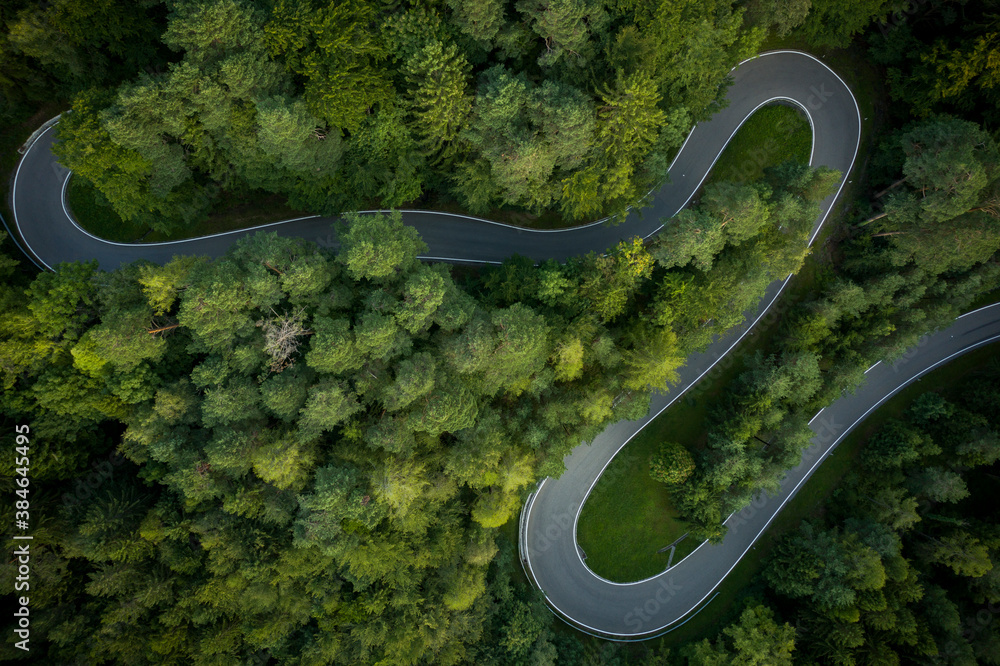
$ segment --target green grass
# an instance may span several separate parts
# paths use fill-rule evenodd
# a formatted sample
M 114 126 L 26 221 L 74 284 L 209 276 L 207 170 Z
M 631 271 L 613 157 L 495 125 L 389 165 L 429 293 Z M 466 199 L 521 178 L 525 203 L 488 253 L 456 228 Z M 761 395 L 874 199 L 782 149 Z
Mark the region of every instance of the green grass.
M 103 196 L 92 184 L 81 178 L 72 178 L 67 189 L 67 203 L 78 224 L 90 233 L 101 238 L 118 242 L 154 242 L 192 238 L 252 227 L 302 216 L 306 214 L 288 207 L 280 196 L 261 192 L 255 192 L 241 198 L 224 192 L 206 219 L 192 226 L 170 234 L 164 234 L 144 226 L 126 222 L 121 219 Z
M 71 177 L 66 193 L 67 205 L 80 226 L 93 235 L 103 239 L 118 242 L 133 242 L 143 237 L 149 229 L 141 225 L 125 222 L 117 214 L 101 193 L 88 181 L 82 178 Z
M 645 472 L 650 446 L 655 449 L 659 442 L 651 440 L 638 443 L 629 443 L 629 452 L 616 456 L 585 504 L 578 523 L 578 538 L 580 546 L 587 555 L 586 564 L 598 575 L 617 582 L 629 582 L 655 575 L 666 568 L 670 552 L 656 553 L 660 549 L 669 545 L 686 532 L 685 526 L 671 506 L 666 485 L 653 480 Z
M 800 110 L 791 106 L 775 104 L 764 107 L 754 113 L 740 128 L 716 162 L 706 182 L 753 182 L 761 179 L 765 168 L 791 159 L 807 165 L 812 145 L 812 132 L 808 121 Z
M 656 551 L 670 544 L 687 531 L 686 524 L 679 519 L 670 502 L 668 487 L 652 479 L 648 472 L 648 459 L 664 441 L 679 442 L 692 449 L 705 444 L 704 424 L 714 400 L 743 370 L 742 358 L 766 344 L 766 337 L 746 338 L 740 346 L 741 355 L 733 357 L 734 363 L 719 363 L 689 393 L 646 426 L 610 463 L 583 507 L 577 527 L 579 544 L 587 555 L 586 563 L 596 574 L 617 582 L 630 582 L 657 574 L 666 567 L 669 553 L 657 554 Z M 699 544 L 689 537 L 678 545 L 672 564 L 677 563 Z
M 206 220 L 168 235 L 139 225 L 124 222 L 114 211 L 103 196 L 87 181 L 81 178 L 72 178 L 67 191 L 67 204 L 79 225 L 97 237 L 118 242 L 154 242 L 192 238 L 247 228 L 310 215 L 288 207 L 280 196 L 256 191 L 243 198 L 224 193 Z M 543 229 L 554 229 L 575 226 L 584 222 L 564 220 L 557 211 L 549 211 L 539 215 L 513 210 L 495 209 L 482 217 L 516 226 Z M 455 202 L 436 201 L 429 204 L 413 206 L 413 208 L 469 214 Z
M 481 215 L 474 215 L 464 208 L 457 202 L 442 196 L 432 196 L 427 199 L 402 207 L 410 209 L 447 212 L 462 215 L 467 215 L 514 226 L 536 229 L 560 229 L 569 228 L 589 223 L 594 220 L 589 218 L 581 220 L 564 218 L 558 210 L 551 210 L 536 214 L 528 211 L 504 208 L 494 208 Z M 598 215 L 595 219 L 600 219 L 604 215 Z
M 224 192 L 213 208 L 207 219 L 179 233 L 167 235 L 152 231 L 145 240 L 150 242 L 191 238 L 254 227 L 279 221 L 303 217 L 311 214 L 290 208 L 279 195 L 262 192 L 252 192 L 244 196 L 238 196 Z

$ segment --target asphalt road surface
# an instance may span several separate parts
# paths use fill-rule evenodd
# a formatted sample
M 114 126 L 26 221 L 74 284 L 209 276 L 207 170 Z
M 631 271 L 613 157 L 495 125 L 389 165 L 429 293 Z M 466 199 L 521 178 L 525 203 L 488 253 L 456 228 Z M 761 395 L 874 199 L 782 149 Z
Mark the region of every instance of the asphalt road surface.
M 905 384 L 956 355 L 1000 337 L 1000 307 L 988 307 L 960 318 L 952 328 L 929 337 L 894 366 L 873 366 L 863 387 L 819 413 L 812 424 L 818 435 L 799 466 L 789 472 L 777 497 L 764 497 L 727 521 L 730 530 L 721 545 L 705 545 L 658 577 L 622 585 L 602 579 L 587 568 L 576 542 L 576 524 L 585 499 L 610 460 L 639 430 L 713 368 L 726 366 L 728 352 L 761 319 L 780 316 L 779 308 L 770 309 L 786 282 L 773 284 L 756 311 L 747 313 L 746 322 L 703 352 L 690 357 L 681 372 L 681 381 L 669 394 L 654 396 L 652 411 L 641 421 L 615 423 L 590 443 L 576 447 L 566 459 L 567 470 L 558 480 L 546 479 L 530 497 L 521 516 L 520 547 L 524 567 L 558 615 L 578 628 L 607 637 L 627 640 L 653 636 L 679 623 L 709 597 L 811 472 L 858 421 Z M 779 50 L 750 59 L 734 70 L 726 108 L 693 129 L 670 169 L 670 180 L 652 195 L 651 204 L 614 227 L 598 223 L 566 230 L 540 231 L 517 228 L 479 219 L 436 212 L 404 211 L 404 221 L 418 229 L 429 248 L 427 258 L 459 262 L 498 262 L 515 253 L 538 260 L 561 259 L 611 247 L 620 240 L 650 236 L 690 201 L 730 138 L 757 107 L 774 102 L 792 103 L 806 112 L 813 129 L 812 164 L 837 168 L 844 175 L 837 192 L 824 201 L 812 235 L 814 239 L 852 170 L 860 141 L 861 119 L 855 99 L 844 82 L 820 61 L 803 53 Z M 73 222 L 63 201 L 69 173 L 50 153 L 54 131 L 45 131 L 25 154 L 16 172 L 11 201 L 18 233 L 36 262 L 53 269 L 59 262 L 97 259 L 102 268 L 110 270 L 141 258 L 161 263 L 177 255 L 221 256 L 236 239 L 261 229 L 314 240 L 328 248 L 336 245 L 331 228 L 334 218 L 316 216 L 202 238 L 155 244 L 118 244 L 91 237 Z

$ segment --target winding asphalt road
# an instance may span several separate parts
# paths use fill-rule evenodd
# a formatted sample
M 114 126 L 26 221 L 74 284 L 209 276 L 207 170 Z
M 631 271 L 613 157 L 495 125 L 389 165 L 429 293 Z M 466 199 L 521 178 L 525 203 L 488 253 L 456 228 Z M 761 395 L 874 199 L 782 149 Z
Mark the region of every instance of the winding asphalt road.
M 817 465 L 858 421 L 903 385 L 955 355 L 1000 338 L 1000 307 L 985 308 L 960 318 L 952 328 L 928 337 L 896 366 L 874 365 L 864 386 L 854 395 L 839 400 L 813 419 L 818 434 L 800 466 L 790 471 L 777 497 L 763 498 L 727 522 L 730 531 L 721 545 L 707 545 L 659 576 L 627 585 L 601 579 L 587 568 L 574 536 L 581 507 L 609 461 L 642 427 L 714 368 L 726 366 L 728 352 L 761 319 L 781 316 L 779 308 L 770 309 L 788 280 L 773 284 L 756 311 L 747 313 L 746 322 L 703 352 L 689 358 L 679 385 L 668 394 L 655 396 L 650 414 L 640 421 L 615 423 L 591 443 L 579 446 L 566 458 L 567 470 L 558 480 L 545 479 L 527 501 L 521 520 L 521 556 L 527 572 L 543 591 L 552 610 L 580 629 L 613 639 L 632 640 L 652 636 L 680 622 L 707 599 Z M 729 139 L 756 109 L 773 101 L 794 104 L 807 114 L 813 129 L 812 164 L 830 166 L 845 174 L 837 192 L 824 201 L 812 237 L 816 236 L 853 167 L 860 140 L 861 120 L 856 101 L 845 83 L 817 59 L 798 52 L 782 51 L 759 55 L 735 68 L 726 108 L 693 129 L 670 169 L 670 182 L 653 193 L 651 204 L 614 228 L 598 223 L 567 230 L 543 231 L 521 229 L 479 219 L 436 212 L 404 211 L 404 221 L 418 229 L 430 250 L 425 258 L 461 262 L 497 263 L 514 252 L 537 260 L 560 259 L 605 249 L 626 238 L 650 236 L 690 201 Z M 210 237 L 156 244 L 118 244 L 95 238 L 76 226 L 65 206 L 64 195 L 69 173 L 50 152 L 54 134 L 50 128 L 33 143 L 16 170 L 11 202 L 18 234 L 36 261 L 51 269 L 61 262 L 97 259 L 102 268 L 110 270 L 141 258 L 161 263 L 179 254 L 220 255 L 238 238 L 262 229 L 336 246 L 330 227 L 335 218 L 313 216 Z
M 613 227 L 598 223 L 565 230 L 543 231 L 517 228 L 480 219 L 437 212 L 404 211 L 404 222 L 417 228 L 430 249 L 426 258 L 468 262 L 499 262 L 515 253 L 539 260 L 551 258 L 562 260 L 594 250 L 602 251 L 622 240 L 637 236 L 648 237 L 687 204 L 728 141 L 752 111 L 768 102 L 781 101 L 798 104 L 809 116 L 814 130 L 813 163 L 828 165 L 847 173 L 856 153 L 860 126 L 856 105 L 847 87 L 827 68 L 813 57 L 793 52 L 777 52 L 749 60 L 734 71 L 734 85 L 728 90 L 729 106 L 694 129 L 670 169 L 671 182 L 653 193 L 651 205 L 630 215 L 622 224 Z M 330 217 L 308 217 L 220 235 L 166 243 L 132 244 L 111 243 L 89 235 L 72 222 L 62 196 L 70 174 L 50 153 L 55 133 L 52 128 L 42 134 L 25 154 L 15 174 L 12 205 L 18 232 L 40 263 L 52 269 L 58 262 L 97 259 L 101 267 L 109 270 L 141 258 L 162 263 L 179 254 L 222 255 L 235 239 L 265 228 L 284 235 L 308 238 L 327 246 L 335 245 Z M 825 203 L 825 211 L 836 197 L 831 196 Z

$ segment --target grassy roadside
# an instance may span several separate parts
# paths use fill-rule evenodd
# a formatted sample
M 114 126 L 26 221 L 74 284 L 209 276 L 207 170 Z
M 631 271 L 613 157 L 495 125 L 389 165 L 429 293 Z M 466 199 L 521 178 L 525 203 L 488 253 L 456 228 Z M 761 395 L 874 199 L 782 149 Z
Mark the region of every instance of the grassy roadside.
M 61 102 L 49 102 L 39 107 L 33 112 L 17 113 L 15 117 L 0 125 L 0 176 L 6 184 L 10 185 L 16 168 L 22 155 L 17 151 L 31 135 L 36 130 L 45 122 L 59 114 L 65 107 Z M 7 195 L 2 200 L 3 213 L 6 217 L 10 212 Z
M 99 238 L 119 242 L 154 242 L 186 239 L 253 227 L 275 222 L 306 216 L 312 214 L 290 208 L 279 195 L 259 192 L 240 198 L 225 194 L 207 218 L 195 225 L 167 235 L 122 220 L 103 196 L 88 182 L 81 178 L 72 179 L 67 190 L 67 203 L 74 217 L 82 228 Z M 534 229 L 562 229 L 586 224 L 594 220 L 565 220 L 558 211 L 547 211 L 541 214 L 498 208 L 477 217 L 510 225 Z M 469 212 L 456 202 L 438 197 L 405 205 L 405 209 L 436 211 L 469 216 Z
M 66 202 L 73 215 L 85 230 L 93 235 L 106 240 L 118 242 L 132 242 L 142 238 L 149 230 L 141 225 L 124 222 L 115 212 L 107 201 L 93 186 L 91 182 L 72 176 L 66 190 Z
M 239 197 L 226 193 L 218 201 L 207 219 L 185 230 L 183 234 L 166 235 L 155 231 L 151 232 L 144 240 L 148 242 L 155 242 L 185 238 L 191 238 L 260 226 L 275 222 L 308 216 L 311 214 L 290 208 L 279 195 L 262 192 L 253 192 L 245 196 Z
M 668 487 L 648 475 L 648 459 L 664 441 L 675 441 L 694 449 L 703 443 L 707 411 L 711 402 L 742 370 L 741 363 L 737 363 L 701 381 L 694 397 L 689 396 L 665 412 L 637 435 L 609 465 L 584 505 L 578 524 L 578 540 L 587 557 L 587 564 L 596 574 L 617 582 L 630 582 L 654 575 L 666 569 L 670 552 L 657 552 L 683 536 L 688 528 L 671 505 Z M 792 158 L 807 163 L 811 146 L 811 131 L 807 122 L 795 108 L 776 104 L 757 111 L 740 129 L 720 157 L 707 181 L 756 180 L 762 176 L 764 168 Z M 699 544 L 689 537 L 678 544 L 672 563 L 676 564 Z M 743 345 L 742 353 L 753 353 L 765 340 L 759 338 L 749 345 Z
M 239 198 L 226 194 L 206 219 L 193 226 L 168 235 L 122 220 L 103 196 L 92 184 L 81 178 L 72 178 L 67 189 L 67 204 L 80 226 L 97 237 L 116 242 L 155 242 L 186 239 L 248 228 L 309 215 L 310 213 L 295 210 L 287 206 L 280 196 L 261 192 Z M 579 225 L 580 221 L 565 222 L 556 210 L 537 215 L 524 212 L 496 209 L 483 216 L 487 219 L 517 226 L 540 229 L 556 229 Z M 455 202 L 436 201 L 406 207 L 412 209 L 431 210 L 468 215 L 467 211 Z
M 167 235 L 140 225 L 123 221 L 99 191 L 88 181 L 82 178 L 71 178 L 67 191 L 67 204 L 80 226 L 97 237 L 117 242 L 156 242 L 197 237 L 253 227 L 308 215 L 288 207 L 280 197 L 272 194 L 255 192 L 243 197 L 224 194 L 206 220 L 173 234 Z

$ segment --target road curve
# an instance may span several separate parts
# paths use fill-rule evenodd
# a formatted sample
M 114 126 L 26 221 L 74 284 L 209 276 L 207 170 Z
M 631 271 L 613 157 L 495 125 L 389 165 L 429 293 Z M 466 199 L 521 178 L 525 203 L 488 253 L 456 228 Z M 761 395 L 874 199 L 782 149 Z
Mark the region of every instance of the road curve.
M 820 61 L 804 53 L 781 51 L 762 55 L 744 62 L 732 72 L 734 81 L 728 92 L 729 106 L 693 129 L 670 169 L 670 182 L 653 193 L 651 204 L 640 211 L 633 211 L 622 224 L 612 227 L 597 223 L 564 230 L 544 231 L 519 228 L 470 217 L 428 211 L 404 211 L 404 222 L 418 229 L 429 248 L 426 258 L 470 262 L 498 262 L 515 253 L 539 260 L 550 258 L 559 260 L 607 248 L 634 236 L 648 237 L 660 228 L 662 219 L 671 217 L 687 204 L 733 134 L 755 109 L 768 102 L 782 100 L 799 105 L 809 116 L 814 130 L 813 162 L 836 168 L 847 174 L 857 151 L 860 123 L 856 105 L 846 85 Z M 174 242 L 139 244 L 114 243 L 91 236 L 77 226 L 67 212 L 63 196 L 69 173 L 51 154 L 54 130 L 45 130 L 24 155 L 15 174 L 11 205 L 17 232 L 37 260 L 50 269 L 60 262 L 96 259 L 107 271 L 140 258 L 162 263 L 179 254 L 220 255 L 238 238 L 265 228 L 287 236 L 305 237 L 328 247 L 336 243 L 330 227 L 335 218 L 314 216 L 218 235 Z M 824 202 L 824 216 L 835 199 L 835 194 Z
M 758 496 L 752 505 L 727 519 L 728 534 L 720 545 L 705 544 L 675 566 L 654 577 L 631 583 L 616 583 L 602 578 L 586 567 L 585 556 L 576 539 L 577 525 L 584 503 L 609 462 L 638 432 L 717 365 L 729 365 L 728 353 L 761 319 L 777 319 L 782 312 L 770 310 L 788 279 L 772 286 L 756 311 L 747 314 L 746 322 L 709 347 L 706 352 L 688 357 L 679 382 L 668 394 L 654 395 L 650 412 L 641 420 L 613 424 L 591 442 L 577 447 L 566 457 L 566 470 L 558 479 L 546 478 L 528 499 L 521 517 L 519 547 L 526 573 L 543 592 L 550 608 L 560 617 L 585 632 L 616 640 L 643 640 L 669 631 L 696 612 L 748 551 L 787 502 L 843 438 L 872 411 L 905 386 L 954 357 L 1000 339 L 1000 304 L 986 307 L 958 318 L 950 328 L 925 337 L 893 365 L 877 364 L 867 371 L 865 385 L 819 412 L 810 423 L 816 434 L 798 466 L 788 472 L 775 496 Z M 860 117 L 850 89 L 830 70 L 825 75 L 787 87 L 776 80 L 759 97 L 785 98 L 808 110 L 814 133 L 812 164 L 834 167 L 847 177 L 853 166 L 860 137 Z M 737 102 L 692 132 L 691 141 L 701 138 L 698 133 L 713 127 L 727 113 L 745 113 L 755 99 L 750 91 L 739 90 L 737 98 L 744 111 L 736 112 Z M 815 238 L 840 189 L 824 203 L 811 240 Z M 736 71 L 736 81 L 746 65 Z M 768 62 L 764 57 L 752 63 Z
M 853 394 L 847 394 L 816 414 L 810 424 L 816 434 L 798 466 L 788 472 L 775 496 L 759 495 L 749 507 L 729 517 L 727 537 L 718 545 L 703 544 L 684 560 L 655 577 L 633 583 L 615 583 L 599 577 L 586 567 L 576 540 L 576 526 L 584 502 L 608 462 L 642 428 L 683 394 L 682 389 L 654 398 L 653 410 L 640 421 L 615 423 L 590 443 L 576 447 L 566 459 L 567 471 L 557 480 L 545 479 L 528 501 L 521 523 L 520 551 L 527 573 L 544 592 L 549 605 L 557 615 L 583 631 L 614 640 L 641 640 L 665 633 L 699 609 L 770 524 L 776 515 L 843 438 L 875 409 L 908 384 L 962 354 L 1000 340 L 1000 302 L 959 317 L 950 327 L 925 337 L 893 365 L 878 363 L 867 371 L 865 383 Z
M 1000 337 L 1000 307 L 985 308 L 959 319 L 951 329 L 928 337 L 897 365 L 871 368 L 865 387 L 831 405 L 812 421 L 818 434 L 800 466 L 790 471 L 778 496 L 763 499 L 728 520 L 729 533 L 721 545 L 705 546 L 660 576 L 629 584 L 618 584 L 599 578 L 584 565 L 575 537 L 580 508 L 609 461 L 641 428 L 726 357 L 729 350 L 762 318 L 780 316 L 768 310 L 788 280 L 772 285 L 756 312 L 749 313 L 746 322 L 703 352 L 689 358 L 678 386 L 667 395 L 655 395 L 650 413 L 640 421 L 615 423 L 589 444 L 580 445 L 566 458 L 567 470 L 558 480 L 545 479 L 522 511 L 520 548 L 524 566 L 557 614 L 578 628 L 607 637 L 628 640 L 652 636 L 676 624 L 707 598 L 771 522 L 773 516 L 851 427 L 901 386 L 957 354 Z M 812 238 L 816 236 L 851 171 L 860 142 L 861 120 L 856 101 L 845 83 L 816 58 L 799 52 L 777 51 L 745 61 L 734 71 L 726 108 L 693 129 L 670 169 L 670 181 L 653 194 L 651 204 L 614 228 L 598 223 L 560 231 L 528 230 L 464 216 L 422 211 L 404 211 L 404 221 L 418 229 L 430 249 L 426 258 L 463 262 L 498 262 L 515 253 L 536 259 L 562 259 L 611 246 L 623 239 L 650 236 L 689 202 L 730 138 L 758 107 L 777 100 L 797 105 L 807 114 L 813 129 L 812 164 L 830 166 L 845 174 L 836 193 L 823 201 Z M 120 244 L 97 239 L 77 227 L 65 208 L 64 195 L 69 173 L 52 155 L 53 131 L 47 130 L 29 148 L 16 171 L 11 201 L 17 232 L 37 260 L 50 269 L 61 262 L 97 259 L 102 268 L 110 270 L 141 258 L 160 263 L 180 254 L 222 255 L 236 239 L 264 228 L 283 235 L 309 238 L 327 247 L 335 244 L 330 227 L 335 218 L 314 216 L 197 239 L 153 244 Z

